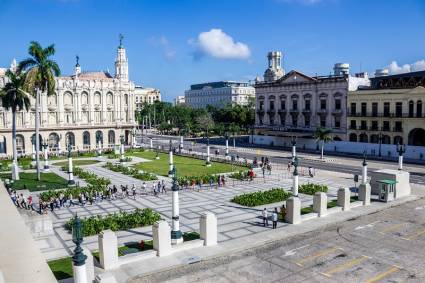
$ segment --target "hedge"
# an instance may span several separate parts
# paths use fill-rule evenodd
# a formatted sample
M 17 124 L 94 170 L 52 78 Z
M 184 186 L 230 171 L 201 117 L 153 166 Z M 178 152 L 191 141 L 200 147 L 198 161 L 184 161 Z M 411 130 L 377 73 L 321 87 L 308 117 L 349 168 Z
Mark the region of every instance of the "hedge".
M 253 207 L 273 203 L 284 201 L 293 195 L 292 194 L 283 190 L 283 188 L 274 188 L 267 191 L 262 191 L 236 196 L 230 201 L 244 206 Z
M 153 174 L 146 172 L 141 172 L 137 169 L 132 168 L 124 166 L 120 164 L 112 164 L 111 162 L 107 162 L 103 167 L 112 171 L 117 172 L 123 173 L 123 174 L 131 176 L 134 178 L 144 181 L 148 181 L 157 180 L 157 176 Z
M 328 187 L 329 186 L 316 184 L 308 183 L 299 186 L 299 193 L 301 193 L 309 195 L 313 195 L 317 192 L 328 192 Z

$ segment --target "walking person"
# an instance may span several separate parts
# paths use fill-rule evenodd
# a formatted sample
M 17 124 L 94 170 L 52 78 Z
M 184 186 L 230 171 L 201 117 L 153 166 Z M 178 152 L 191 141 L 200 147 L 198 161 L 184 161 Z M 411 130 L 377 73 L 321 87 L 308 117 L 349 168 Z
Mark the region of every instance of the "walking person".
M 268 212 L 266 208 L 264 208 L 262 212 L 263 224 L 264 228 L 265 227 L 267 226 L 268 228 Z
M 278 214 L 277 208 L 275 208 L 272 214 L 273 229 L 276 229 L 277 228 Z
M 263 179 L 265 178 L 265 174 L 266 166 L 265 163 L 262 167 L 262 171 Z
M 136 198 L 136 188 L 134 184 L 132 186 L 132 195 L 135 200 Z
M 312 179 L 313 176 L 314 178 L 313 169 L 310 165 L 308 170 L 309 174 L 309 175 Z

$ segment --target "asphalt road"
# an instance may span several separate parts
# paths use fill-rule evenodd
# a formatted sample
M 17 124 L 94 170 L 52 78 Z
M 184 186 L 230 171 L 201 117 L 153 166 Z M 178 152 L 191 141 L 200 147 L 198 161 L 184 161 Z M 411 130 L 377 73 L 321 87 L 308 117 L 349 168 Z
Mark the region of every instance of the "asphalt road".
M 306 167 L 310 166 L 317 169 L 332 171 L 351 174 L 361 174 L 361 159 L 350 157 L 345 158 L 339 157 L 334 158 L 338 160 L 345 160 L 349 161 L 345 165 L 344 162 L 321 162 L 310 160 L 303 158 L 304 154 L 298 154 L 301 165 Z M 241 158 L 253 159 L 255 157 L 259 158 L 255 151 L 262 152 L 262 156 L 267 156 L 272 163 L 279 163 L 283 166 L 291 160 L 289 151 L 281 151 L 259 148 L 245 148 L 241 147 L 236 150 L 233 149 L 231 140 L 229 142 L 229 153 L 232 155 L 237 155 Z M 404 168 L 410 172 L 410 182 L 425 185 L 425 166 L 419 165 L 409 165 Z M 388 161 L 371 161 L 369 167 L 370 170 L 392 167 L 396 168 L 396 163 Z M 184 147 L 187 148 L 193 148 L 194 151 L 206 153 L 206 144 L 201 144 L 191 145 L 191 142 L 185 142 Z M 167 148 L 169 144 L 169 139 L 158 136 L 154 136 L 154 146 L 161 145 Z M 214 154 L 215 148 L 220 148 L 220 154 L 224 154 L 223 146 L 211 145 L 210 153 Z M 174 137 L 174 145 L 178 144 L 178 139 Z M 358 163 L 358 166 L 353 164 Z
M 425 282 L 425 214 L 425 200 L 421 199 L 379 212 L 334 225 L 321 230 L 315 231 L 235 254 L 231 256 L 222 257 L 139 278 L 134 278 L 129 282 L 273 282 L 421 282 Z

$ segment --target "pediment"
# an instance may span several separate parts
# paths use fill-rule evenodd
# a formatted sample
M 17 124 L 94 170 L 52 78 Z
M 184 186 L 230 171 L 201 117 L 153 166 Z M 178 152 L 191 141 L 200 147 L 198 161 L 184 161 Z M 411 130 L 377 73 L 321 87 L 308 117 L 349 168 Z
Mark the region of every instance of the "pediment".
M 312 82 L 316 81 L 315 79 L 300 72 L 293 70 L 278 80 L 278 82 L 283 84 L 292 83 Z

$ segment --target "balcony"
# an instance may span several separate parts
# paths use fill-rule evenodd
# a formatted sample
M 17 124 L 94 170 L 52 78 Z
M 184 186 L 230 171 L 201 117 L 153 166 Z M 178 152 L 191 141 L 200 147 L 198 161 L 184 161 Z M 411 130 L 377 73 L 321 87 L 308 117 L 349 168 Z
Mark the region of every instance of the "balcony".
M 342 115 L 342 109 L 333 109 L 332 112 L 333 115 Z
M 268 111 L 267 109 L 267 114 L 270 115 L 275 115 L 276 113 L 277 112 L 273 109 L 269 109 Z
M 290 113 L 297 113 L 298 115 L 299 111 L 298 109 L 297 109 L 290 109 Z
M 311 114 L 311 109 L 303 109 L 302 112 L 304 114 Z
M 319 109 L 317 112 L 318 115 L 327 115 L 328 114 L 328 110 L 326 109 Z
M 278 112 L 280 114 L 286 114 L 287 112 L 287 110 L 285 109 L 279 109 Z

